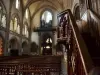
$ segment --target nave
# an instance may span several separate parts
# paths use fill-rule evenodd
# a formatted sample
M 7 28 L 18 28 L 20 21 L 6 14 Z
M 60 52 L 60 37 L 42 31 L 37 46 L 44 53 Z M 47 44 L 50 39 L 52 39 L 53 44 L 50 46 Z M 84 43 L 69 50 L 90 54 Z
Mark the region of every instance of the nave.
M 100 0 L 0 0 L 0 75 L 100 75 Z

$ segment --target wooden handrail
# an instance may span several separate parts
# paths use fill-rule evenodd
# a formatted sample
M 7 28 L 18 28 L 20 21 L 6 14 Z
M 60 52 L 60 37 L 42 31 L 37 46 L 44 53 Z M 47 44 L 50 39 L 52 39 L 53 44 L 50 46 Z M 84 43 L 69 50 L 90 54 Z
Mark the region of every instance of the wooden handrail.
M 67 9 L 70 19 L 71 25 L 74 35 L 78 48 L 80 56 L 81 56 L 81 60 L 83 64 L 83 65 L 86 75 L 88 75 L 90 71 L 94 66 L 93 67 L 93 62 L 88 52 L 88 50 L 84 41 L 81 35 L 80 35 L 78 27 L 72 14 L 70 9 Z

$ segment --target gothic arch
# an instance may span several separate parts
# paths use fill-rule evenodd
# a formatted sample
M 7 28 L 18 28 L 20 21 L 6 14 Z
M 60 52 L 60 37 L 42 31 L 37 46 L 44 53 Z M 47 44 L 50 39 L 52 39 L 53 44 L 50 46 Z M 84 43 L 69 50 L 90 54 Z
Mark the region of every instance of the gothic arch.
M 31 52 L 36 53 L 37 53 L 38 47 L 38 45 L 34 42 L 31 43 L 31 49 L 30 47 L 31 51 Z
M 79 3 L 76 3 L 74 7 L 73 13 L 77 21 L 78 20 L 80 19 L 80 8 Z
M 47 8 L 43 10 L 42 11 L 40 15 L 40 23 L 41 27 L 43 25 L 41 24 L 43 20 L 42 19 L 43 14 L 46 12 L 50 13 L 52 18 L 51 22 L 50 20 L 50 25 L 52 28 L 53 24 L 53 15 L 54 17 L 53 11 Z M 44 22 L 46 22 L 45 19 Z M 47 22 L 47 24 L 48 24 L 48 23 Z
M 9 44 L 10 48 L 14 49 L 18 49 L 19 47 L 19 39 L 18 41 L 17 37 L 13 36 L 9 41 Z
M 12 31 L 17 32 L 19 35 L 20 33 L 21 28 L 20 30 L 21 26 L 20 19 L 17 13 L 15 13 L 11 15 L 10 21 L 10 25 L 9 29 Z
M 12 39 L 9 40 L 9 51 L 7 51 L 11 53 L 9 54 L 12 56 L 18 56 L 19 52 L 20 44 L 18 39 L 16 39 L 18 38 L 14 36 L 10 38 Z
M 49 11 L 52 15 L 53 17 L 53 10 L 49 8 L 44 8 L 46 9 L 43 9 L 40 15 L 40 19 L 41 17 L 41 16 L 45 11 Z
M 22 48 L 25 48 L 23 47 L 28 46 L 28 42 L 27 41 L 23 41 L 22 44 Z
M 23 16 L 22 13 L 23 15 L 22 10 L 23 12 L 22 7 L 22 0 L 19 0 L 19 4 L 20 2 L 19 7 L 17 10 L 16 5 L 16 0 L 14 0 L 10 2 L 10 19 L 13 19 L 14 16 L 18 17 L 19 20 L 21 24 Z
M 11 15 L 11 19 L 14 19 L 15 17 L 18 18 L 18 22 L 20 23 L 20 18 L 18 14 L 16 13 L 15 13 Z

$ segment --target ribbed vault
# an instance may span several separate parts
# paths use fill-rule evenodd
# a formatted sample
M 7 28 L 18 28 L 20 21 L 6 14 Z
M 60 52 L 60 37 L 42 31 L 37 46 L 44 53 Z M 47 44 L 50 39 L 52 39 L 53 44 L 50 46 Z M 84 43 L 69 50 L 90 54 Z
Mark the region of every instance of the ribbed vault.
M 31 21 L 31 25 L 35 25 L 34 24 L 33 20 L 34 18 L 35 16 L 36 18 L 37 13 L 39 17 L 41 15 L 39 14 L 43 11 L 42 10 L 48 9 L 53 10 L 54 14 L 56 11 L 57 13 L 61 12 L 61 11 L 66 9 L 66 6 L 68 6 L 67 2 L 69 1 L 70 3 L 72 0 L 71 1 L 67 0 L 23 0 L 22 3 L 23 1 L 23 6 L 24 10 L 28 8 L 29 8 L 30 12 Z M 35 26 L 31 26 L 33 27 Z

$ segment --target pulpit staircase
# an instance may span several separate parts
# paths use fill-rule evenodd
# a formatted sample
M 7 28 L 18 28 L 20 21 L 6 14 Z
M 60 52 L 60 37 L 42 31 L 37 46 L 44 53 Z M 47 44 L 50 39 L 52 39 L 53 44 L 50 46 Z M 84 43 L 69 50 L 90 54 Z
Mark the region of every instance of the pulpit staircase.
M 100 74 L 100 67 L 99 69 L 100 63 L 100 44 L 99 40 L 100 40 L 98 28 L 97 26 L 99 26 L 99 22 L 100 18 L 99 20 L 96 15 L 89 9 L 88 8 L 88 12 L 87 12 L 91 18 L 89 23 L 90 28 L 90 32 L 82 33 L 80 31 L 77 24 L 76 23 L 74 16 L 72 14 L 70 9 L 67 10 L 62 12 L 58 15 L 59 25 L 57 29 L 58 35 L 58 42 L 61 42 L 63 44 L 67 43 L 66 47 L 67 49 L 67 57 L 68 55 L 67 59 L 68 63 L 67 61 L 68 67 L 68 75 L 94 75 L 94 73 L 98 75 Z M 97 28 L 94 28 L 90 25 L 92 24 L 97 25 L 96 27 Z M 94 35 L 96 35 L 94 39 L 91 34 L 93 32 Z M 92 31 L 93 29 L 95 32 Z M 93 21 L 91 21 L 92 18 Z

